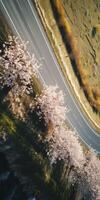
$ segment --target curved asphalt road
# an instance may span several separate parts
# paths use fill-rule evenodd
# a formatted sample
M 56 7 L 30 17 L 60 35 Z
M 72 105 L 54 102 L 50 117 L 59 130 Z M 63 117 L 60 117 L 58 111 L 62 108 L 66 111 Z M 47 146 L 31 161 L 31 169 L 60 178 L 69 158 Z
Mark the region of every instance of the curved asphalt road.
M 34 53 L 39 60 L 40 58 L 43 65 L 41 69 L 39 70 L 40 72 L 40 78 L 43 82 L 45 84 L 49 85 L 53 85 L 57 84 L 62 91 L 63 89 L 63 91 L 65 95 L 65 102 L 69 109 L 69 111 L 67 114 L 67 119 L 71 125 L 76 131 L 83 142 L 94 149 L 98 152 L 100 152 L 100 135 L 96 134 L 95 130 L 93 130 L 87 119 L 85 119 L 81 112 L 77 102 L 71 94 L 69 87 L 65 81 L 63 76 L 60 70 L 60 68 L 54 55 L 44 31 L 39 19 L 39 18 L 33 5 L 31 0 L 0 0 L 0 8 L 7 20 L 13 31 L 13 32 L 26 41 L 29 41 L 29 51 Z

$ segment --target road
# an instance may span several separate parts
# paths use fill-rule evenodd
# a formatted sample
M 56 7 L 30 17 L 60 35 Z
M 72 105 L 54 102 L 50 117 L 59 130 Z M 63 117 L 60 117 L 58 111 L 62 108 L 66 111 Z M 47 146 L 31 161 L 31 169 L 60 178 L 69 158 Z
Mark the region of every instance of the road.
M 91 125 L 84 116 L 82 112 L 79 107 L 78 103 L 75 99 L 73 95 L 72 95 L 68 85 L 63 76 L 60 70 L 60 68 L 49 42 L 47 38 L 44 30 L 42 26 L 36 11 L 33 5 L 31 0 L 0 0 L 0 8 L 2 12 L 6 18 L 13 31 L 15 35 L 17 35 L 26 41 L 29 41 L 28 50 L 29 48 L 30 53 L 34 53 L 37 58 L 42 62 L 42 66 L 40 70 L 39 69 L 40 77 L 41 81 L 45 84 L 49 85 L 53 85 L 57 84 L 62 91 L 64 92 L 65 96 L 65 102 L 68 108 L 69 108 L 69 112 L 67 113 L 66 117 L 70 124 L 75 130 L 76 132 L 84 143 L 98 152 L 100 152 L 100 137 L 92 127 Z

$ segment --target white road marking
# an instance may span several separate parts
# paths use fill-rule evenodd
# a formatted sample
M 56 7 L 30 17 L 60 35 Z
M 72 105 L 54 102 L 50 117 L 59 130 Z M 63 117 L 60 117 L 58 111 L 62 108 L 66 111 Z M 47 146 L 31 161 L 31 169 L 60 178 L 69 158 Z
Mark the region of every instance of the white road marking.
M 48 42 L 45 37 L 46 37 L 43 31 L 42 30 L 42 29 L 36 17 L 36 16 L 33 11 L 32 6 L 28 0 L 28 2 L 29 4 L 34 17 L 35 17 L 35 19 L 38 25 L 40 30 L 41 30 L 42 35 L 45 41 L 51 55 L 58 70 L 63 82 L 64 82 L 65 87 L 66 87 L 69 93 L 72 98 L 73 101 L 81 115 L 84 119 L 86 123 L 94 133 L 96 135 L 99 137 L 100 137 L 97 133 L 96 134 L 92 128 L 91 128 L 82 114 L 79 109 L 75 101 L 74 100 L 70 91 L 69 88 L 67 88 L 67 86 L 63 76 L 60 70 L 56 60 L 54 56 L 48 43 Z M 18 31 L 11 18 L 3 2 L 2 1 L 2 0 L 1 1 L 1 2 L 6 12 L 6 13 L 8 16 L 17 34 L 20 38 L 22 41 L 22 39 Z M 73 128 L 79 137 L 83 142 L 84 143 L 85 143 L 90 149 L 91 145 L 88 145 L 88 143 L 84 141 L 84 138 L 83 140 L 79 134 L 78 134 L 77 130 L 75 130 L 75 128 L 69 119 L 66 117 L 69 123 L 71 124 L 72 128 Z M 40 73 L 39 71 L 39 75 L 45 86 L 45 82 L 43 78 Z
M 47 40 L 45 35 L 38 21 L 35 13 L 32 8 L 32 5 L 31 5 L 29 0 L 28 1 L 29 4 L 34 17 L 35 17 L 35 19 L 37 23 L 42 34 L 47 46 L 52 57 L 54 61 L 55 65 L 57 68 L 61 77 L 63 82 L 69 93 L 73 101 L 79 112 L 88 126 L 94 133 L 96 135 L 99 137 L 100 137 L 100 135 L 96 133 L 95 132 L 88 123 L 80 110 L 78 106 L 74 100 L 70 90 L 67 86 L 66 83 L 66 81 L 65 81 L 63 76 L 60 70 L 55 58 L 53 53 L 52 52 Z

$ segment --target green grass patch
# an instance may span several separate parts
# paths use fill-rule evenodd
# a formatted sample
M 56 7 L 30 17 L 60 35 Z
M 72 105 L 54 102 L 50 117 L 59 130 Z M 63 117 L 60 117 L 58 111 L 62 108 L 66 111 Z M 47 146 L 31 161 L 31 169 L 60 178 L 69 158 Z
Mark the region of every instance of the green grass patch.
M 9 134 L 12 133 L 10 134 L 15 133 L 16 129 L 15 125 L 13 121 L 6 113 L 2 113 L 0 117 L 0 132 L 2 132 L 2 129 L 5 128 L 8 133 L 9 131 Z

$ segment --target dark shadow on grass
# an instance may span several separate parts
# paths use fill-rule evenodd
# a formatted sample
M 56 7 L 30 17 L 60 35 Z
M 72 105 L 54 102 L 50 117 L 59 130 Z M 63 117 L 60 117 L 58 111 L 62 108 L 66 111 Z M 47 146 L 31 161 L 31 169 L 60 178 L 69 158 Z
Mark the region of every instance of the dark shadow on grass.
M 51 176 L 49 181 L 47 182 L 45 179 L 45 174 L 48 170 L 52 174 L 51 172 L 51 168 L 49 164 L 49 162 L 46 155 L 46 151 L 44 149 L 44 144 L 40 141 L 38 140 L 38 136 L 37 129 L 35 129 L 34 125 L 30 127 L 27 123 L 15 118 L 12 114 L 8 108 L 8 106 L 6 103 L 2 103 L 2 106 L 0 103 L 0 109 L 1 113 L 0 117 L 2 117 L 3 112 L 6 114 L 9 119 L 13 121 L 15 127 L 15 131 L 14 132 L 10 130 L 10 127 L 9 127 L 5 124 L 7 132 L 8 133 L 7 140 L 4 144 L 8 146 L 10 145 L 11 149 L 10 151 L 4 153 L 8 155 L 10 164 L 15 166 L 15 170 L 20 175 L 18 176 L 27 177 L 28 181 L 30 182 L 26 184 L 32 184 L 33 188 L 33 194 L 38 198 L 49 200 L 54 199 L 54 200 L 58 199 L 57 186 L 57 184 L 53 179 L 52 175 L 49 176 Z

